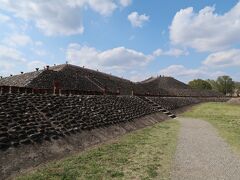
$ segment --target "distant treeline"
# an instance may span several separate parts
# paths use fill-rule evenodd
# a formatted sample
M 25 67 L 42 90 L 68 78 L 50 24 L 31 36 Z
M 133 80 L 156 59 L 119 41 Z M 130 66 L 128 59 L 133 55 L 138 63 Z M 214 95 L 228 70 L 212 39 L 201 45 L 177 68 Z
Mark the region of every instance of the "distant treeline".
M 193 80 L 188 83 L 189 85 L 190 86 L 195 89 L 205 89 L 217 91 L 222 93 L 226 95 L 229 95 L 240 96 L 240 82 L 234 82 L 230 76 L 219 76 L 216 80 L 212 80 L 208 79 L 209 80 L 195 79 Z

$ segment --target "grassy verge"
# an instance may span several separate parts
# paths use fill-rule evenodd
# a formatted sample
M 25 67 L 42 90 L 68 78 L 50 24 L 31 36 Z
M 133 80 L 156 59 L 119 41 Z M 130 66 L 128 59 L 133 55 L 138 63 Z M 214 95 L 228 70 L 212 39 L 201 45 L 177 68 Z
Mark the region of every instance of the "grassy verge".
M 193 107 L 193 109 L 184 113 L 183 116 L 196 118 L 200 118 L 208 121 L 219 130 L 220 135 L 225 139 L 227 140 L 227 142 L 233 146 L 235 150 L 237 150 L 240 154 L 240 140 L 239 142 L 240 136 L 240 106 L 238 105 L 233 105 L 225 103 L 206 103 Z
M 156 124 L 154 126 L 145 128 L 123 136 L 115 143 L 103 145 L 80 154 L 55 162 L 49 164 L 44 167 L 24 176 L 16 178 L 19 179 L 63 179 L 117 179 L 169 179 L 169 175 L 171 167 L 172 158 L 176 148 L 177 135 L 179 126 L 178 121 L 172 120 Z

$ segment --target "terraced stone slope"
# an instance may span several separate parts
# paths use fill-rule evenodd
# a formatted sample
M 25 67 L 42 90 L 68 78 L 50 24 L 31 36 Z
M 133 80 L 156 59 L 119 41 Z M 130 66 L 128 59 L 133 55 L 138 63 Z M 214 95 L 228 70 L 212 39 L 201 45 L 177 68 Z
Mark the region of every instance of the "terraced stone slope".
M 12 94 L 8 93 L 0 95 L 0 149 L 5 150 L 11 147 L 17 147 L 21 145 L 28 144 L 40 143 L 44 141 L 48 141 L 65 137 L 65 136 L 86 130 L 89 130 L 129 121 L 157 112 L 161 112 L 160 110 L 142 99 L 135 96 L 105 96 L 89 95 L 61 96 L 42 94 L 19 94 L 21 93 Z M 204 101 L 226 101 L 226 99 L 213 99 L 209 98 L 205 99 L 193 98 L 173 98 L 149 97 L 151 100 L 167 110 L 173 110 L 188 105 L 198 103 Z
M 43 70 L 39 70 L 39 71 L 12 76 L 7 77 L 0 79 L 0 86 L 14 86 L 35 88 L 44 89 L 53 89 L 54 83 L 57 82 L 59 83 L 61 89 L 66 90 L 96 91 L 101 92 L 105 91 L 118 92 L 123 95 L 130 95 L 133 90 L 138 93 L 145 93 L 145 90 L 140 86 L 135 85 L 134 83 L 128 80 L 120 78 L 104 73 L 72 65 L 66 64 L 64 65 L 53 66 Z
M 221 97 L 224 95 L 220 93 L 210 90 L 203 90 L 193 89 L 189 86 L 184 83 L 177 80 L 171 77 L 158 76 L 160 77 L 158 77 L 153 78 L 153 77 L 139 83 L 138 84 L 142 86 L 149 92 L 154 91 L 154 94 L 157 94 L 163 96 L 175 96 L 194 97 Z
M 156 112 L 156 110 L 140 99 L 136 97 L 126 96 L 61 96 L 32 94 L 2 94 L 0 97 L 0 149 L 5 150 L 10 147 L 17 147 L 20 145 L 35 143 L 41 143 L 42 141 L 56 139 L 85 130 L 88 130 L 96 128 L 129 121 Z

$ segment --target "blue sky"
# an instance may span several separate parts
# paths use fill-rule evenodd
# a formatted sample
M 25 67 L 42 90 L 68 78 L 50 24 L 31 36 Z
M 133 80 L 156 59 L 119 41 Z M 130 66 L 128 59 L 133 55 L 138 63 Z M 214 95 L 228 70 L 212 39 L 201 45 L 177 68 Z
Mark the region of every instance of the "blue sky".
M 151 76 L 162 75 L 171 76 L 186 82 L 194 78 L 213 79 L 221 75 L 230 75 L 235 81 L 240 81 L 240 42 L 240 2 L 236 0 L 203 0 L 199 1 L 187 0 L 169 1 L 157 0 L 53 0 L 48 1 L 26 0 L 19 1 L 11 0 L 0 0 L 0 75 L 5 76 L 33 70 L 37 67 L 41 68 L 46 65 L 61 64 L 66 62 L 106 72 L 135 81 L 139 81 Z

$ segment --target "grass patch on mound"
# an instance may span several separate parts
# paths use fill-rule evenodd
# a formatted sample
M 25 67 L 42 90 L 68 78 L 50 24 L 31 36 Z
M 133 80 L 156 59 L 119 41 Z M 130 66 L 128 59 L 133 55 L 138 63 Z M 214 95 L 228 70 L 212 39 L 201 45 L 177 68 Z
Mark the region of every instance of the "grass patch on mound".
M 192 110 L 188 111 L 183 114 L 183 116 L 195 118 L 198 118 L 206 120 L 209 122 L 218 129 L 221 136 L 230 144 L 240 153 L 240 107 L 239 105 L 235 105 L 224 103 L 205 103 L 193 107 Z
M 125 135 L 121 137 L 114 143 L 102 145 L 101 146 L 67 158 L 59 161 L 48 164 L 44 167 L 36 170 L 26 175 L 16 178 L 21 180 L 32 179 L 44 180 L 47 179 L 91 179 L 95 180 L 98 179 L 151 179 L 155 178 L 158 179 L 170 179 L 170 174 L 172 159 L 175 153 L 179 124 L 176 120 L 172 120 L 159 123 L 151 127 L 148 127 Z

